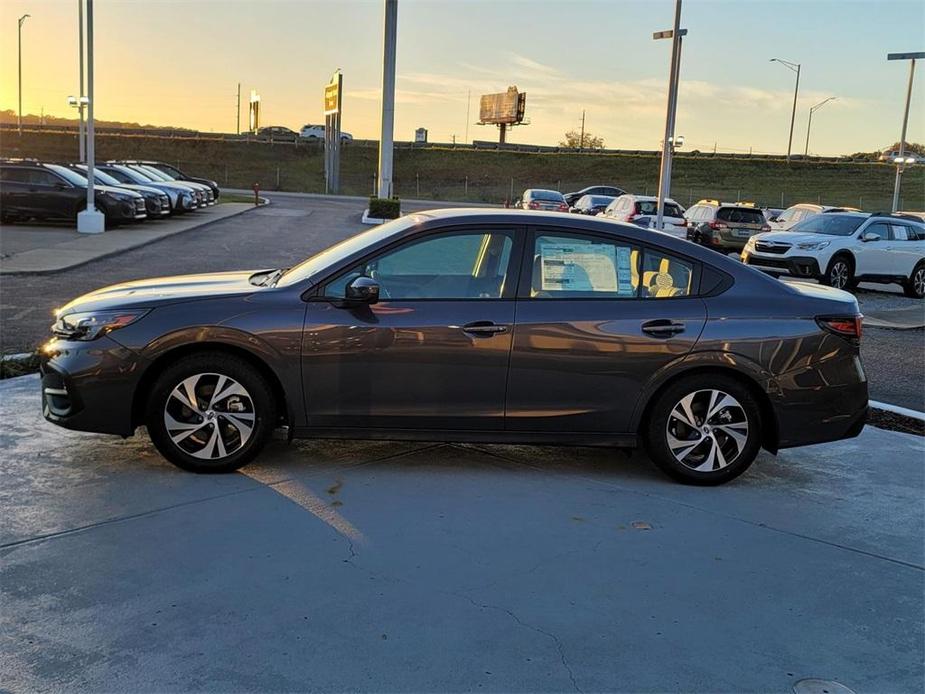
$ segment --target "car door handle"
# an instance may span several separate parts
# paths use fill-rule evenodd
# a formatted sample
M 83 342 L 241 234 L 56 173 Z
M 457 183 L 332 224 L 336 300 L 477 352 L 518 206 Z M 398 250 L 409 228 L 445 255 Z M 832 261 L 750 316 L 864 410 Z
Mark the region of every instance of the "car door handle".
M 667 320 L 653 320 L 642 324 L 641 330 L 650 335 L 657 337 L 669 337 L 675 334 L 684 332 L 685 328 L 685 323 Z
M 507 332 L 507 326 L 499 325 L 489 321 L 478 321 L 461 326 L 464 332 L 479 336 L 491 336 L 502 333 Z

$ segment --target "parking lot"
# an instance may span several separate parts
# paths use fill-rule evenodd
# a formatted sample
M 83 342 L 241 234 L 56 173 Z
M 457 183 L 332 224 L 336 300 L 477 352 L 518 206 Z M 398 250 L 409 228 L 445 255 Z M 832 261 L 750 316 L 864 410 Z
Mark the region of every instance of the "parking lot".
M 4 689 L 11 691 L 279 691 L 283 690 L 468 691 L 786 691 L 800 679 L 814 677 L 840 682 L 857 692 L 917 691 L 923 678 L 923 439 L 869 428 L 858 439 L 761 456 L 748 474 L 721 488 L 691 488 L 672 483 L 655 471 L 641 453 L 628 457 L 612 450 L 361 442 L 277 442 L 240 474 L 204 477 L 181 472 L 158 457 L 144 436 L 126 440 L 69 432 L 42 423 L 36 377 L 0 382 L 2 484 L 2 612 Z

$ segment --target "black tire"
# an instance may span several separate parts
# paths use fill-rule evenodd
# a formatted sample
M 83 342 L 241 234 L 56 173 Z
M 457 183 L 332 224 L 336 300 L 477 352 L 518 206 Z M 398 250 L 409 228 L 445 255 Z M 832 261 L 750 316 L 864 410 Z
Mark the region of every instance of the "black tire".
M 913 270 L 909 277 L 903 284 L 904 294 L 909 297 L 920 299 L 925 298 L 925 262 L 920 262 Z
M 856 288 L 858 283 L 854 276 L 854 263 L 852 258 L 844 254 L 840 254 L 835 256 L 831 259 L 821 280 L 823 284 L 848 291 L 852 291 Z
M 165 369 L 157 378 L 149 394 L 145 419 L 150 437 L 158 450 L 166 459 L 183 469 L 198 473 L 223 473 L 237 470 L 255 458 L 270 439 L 276 423 L 276 407 L 271 388 L 262 374 L 244 359 L 221 352 L 206 352 L 182 358 Z M 234 380 L 243 387 L 244 396 L 233 394 L 199 415 L 195 412 L 202 410 L 204 399 L 218 390 L 220 377 Z M 193 388 L 199 410 L 193 411 L 171 394 L 183 381 L 198 376 L 202 377 Z M 199 430 L 190 433 L 180 444 L 173 440 L 165 420 L 167 414 L 184 427 L 200 426 Z M 237 448 L 225 456 L 198 457 L 194 454 L 199 443 L 214 435 L 222 441 L 209 446 L 210 451 Z M 254 423 L 246 437 L 241 426 L 242 421 Z M 230 404 L 235 397 L 241 409 L 230 409 Z M 174 436 L 181 436 L 185 430 L 174 428 Z
M 762 438 L 762 419 L 761 408 L 750 389 L 735 378 L 711 373 L 682 377 L 670 385 L 658 395 L 648 412 L 648 419 L 643 424 L 643 433 L 646 450 L 656 466 L 675 480 L 688 484 L 708 486 L 722 484 L 737 477 L 750 467 L 759 451 Z M 692 409 L 695 416 L 704 414 L 712 390 L 731 396 L 738 405 L 719 408 L 711 421 L 724 422 L 704 427 L 707 431 L 702 433 L 699 426 L 683 432 L 677 427 L 684 427 L 671 413 L 687 397 L 693 394 Z M 685 448 L 676 448 L 684 462 L 676 457 L 669 444 L 670 424 L 676 438 L 692 444 Z M 726 431 L 734 431 L 744 438 L 744 442 L 740 444 Z M 701 464 L 712 465 L 715 469 L 700 471 L 693 469 Z M 709 453 L 715 445 L 717 452 L 711 460 Z M 729 463 L 721 467 L 718 461 L 724 461 L 729 458 Z M 743 423 L 747 424 L 746 432 L 741 428 Z M 733 457 L 731 450 L 738 450 Z M 718 404 L 726 399 L 717 399 Z

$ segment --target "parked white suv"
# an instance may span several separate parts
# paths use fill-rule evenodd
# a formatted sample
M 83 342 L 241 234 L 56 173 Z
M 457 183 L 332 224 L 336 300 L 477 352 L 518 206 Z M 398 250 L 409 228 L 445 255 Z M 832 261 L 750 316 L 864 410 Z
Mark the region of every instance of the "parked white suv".
M 325 136 L 325 124 L 307 124 L 302 126 L 299 135 L 301 138 L 311 140 L 324 140 Z M 341 141 L 349 141 L 353 140 L 353 136 L 349 133 L 341 131 Z
M 899 283 L 907 295 L 918 298 L 925 296 L 925 223 L 911 215 L 891 214 L 871 214 L 855 212 L 831 213 L 813 215 L 787 232 L 769 232 L 756 235 L 749 239 L 741 255 L 744 263 L 772 274 L 814 278 L 829 286 L 849 290 L 854 288 L 858 282 Z
M 798 223 L 815 215 L 825 212 L 860 211 L 855 208 L 827 206 L 818 204 L 806 203 L 801 203 L 792 206 L 781 212 L 776 216 L 772 216 L 768 221 L 772 231 L 783 231 L 791 229 Z

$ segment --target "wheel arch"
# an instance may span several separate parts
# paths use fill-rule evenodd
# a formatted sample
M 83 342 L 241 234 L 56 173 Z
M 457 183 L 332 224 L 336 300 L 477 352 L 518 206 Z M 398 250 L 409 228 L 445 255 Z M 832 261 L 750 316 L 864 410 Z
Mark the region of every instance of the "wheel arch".
M 273 394 L 277 412 L 286 425 L 293 421 L 293 411 L 285 390 L 279 377 L 264 358 L 242 347 L 219 341 L 198 341 L 196 342 L 177 345 L 161 353 L 151 361 L 141 376 L 135 389 L 132 405 L 132 426 L 136 427 L 144 423 L 145 412 L 149 394 L 158 377 L 168 365 L 184 357 L 204 353 L 222 353 L 238 357 L 250 364 L 267 380 Z
M 718 364 L 696 364 L 672 373 L 660 381 L 648 394 L 635 423 L 635 432 L 641 437 L 652 408 L 663 392 L 682 379 L 693 376 L 709 374 L 716 374 L 732 378 L 747 388 L 755 398 L 761 410 L 762 424 L 762 447 L 774 454 L 778 452 L 780 438 L 778 418 L 768 393 L 754 376 L 739 369 Z

